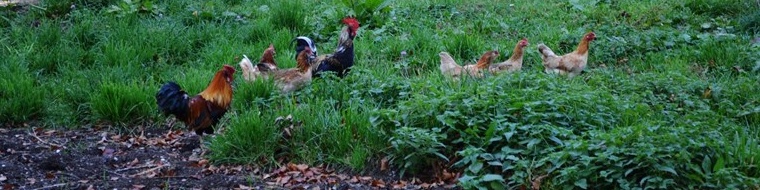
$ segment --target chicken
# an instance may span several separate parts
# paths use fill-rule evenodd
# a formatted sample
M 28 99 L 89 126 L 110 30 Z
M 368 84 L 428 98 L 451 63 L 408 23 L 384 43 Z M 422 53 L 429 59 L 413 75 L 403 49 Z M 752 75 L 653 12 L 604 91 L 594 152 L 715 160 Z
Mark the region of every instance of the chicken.
M 190 97 L 176 82 L 169 82 L 162 85 L 156 96 L 157 104 L 161 112 L 167 115 L 173 115 L 179 120 L 183 122 L 189 129 L 200 135 L 204 133 L 212 135 L 214 131 L 213 127 L 216 125 L 229 109 L 232 100 L 233 90 L 231 85 L 234 78 L 235 69 L 228 65 L 224 65 L 215 75 L 205 90 L 197 95 Z
M 523 58 L 523 49 L 530 44 L 527 39 L 524 38 L 516 44 L 511 57 L 507 60 L 503 62 L 497 64 L 491 65 L 490 70 L 492 73 L 513 72 L 521 70 L 522 66 Z
M 350 70 L 350 69 L 354 64 L 354 56 L 355 58 L 353 40 L 356 36 L 356 33 L 360 26 L 359 22 L 354 17 L 346 17 L 341 21 L 347 26 L 344 26 L 339 37 L 338 45 L 335 52 L 331 54 L 318 56 L 316 52 L 316 46 L 310 38 L 302 36 L 297 37 L 294 41 L 296 41 L 296 51 L 297 55 L 307 47 L 311 49 L 313 55 L 316 56 L 315 64 L 312 68 L 312 76 L 319 77 L 324 72 L 331 71 L 336 72 L 338 77 L 343 78 Z
M 547 73 L 552 73 L 566 75 L 569 77 L 573 77 L 579 75 L 584 70 L 587 65 L 589 46 L 590 42 L 596 39 L 595 32 L 590 32 L 585 34 L 575 51 L 561 56 L 556 55 L 550 48 L 543 44 L 538 44 L 538 49 L 541 55 L 543 61 L 544 71 Z
M 462 74 L 464 72 L 469 75 L 475 77 L 483 77 L 483 71 L 487 71 L 494 59 L 498 57 L 499 55 L 498 51 L 493 50 L 487 52 L 483 54 L 476 64 L 472 64 L 464 66 L 459 66 L 447 52 L 443 52 L 439 53 L 441 61 L 440 69 L 443 75 L 455 78 L 459 78 Z
M 276 54 L 273 44 L 269 44 L 271 45 L 264 51 L 258 64 L 254 67 L 250 59 L 245 55 L 242 56 L 245 57 L 241 60 L 239 64 L 242 69 L 243 77 L 246 81 L 254 81 L 256 78 L 265 77 L 267 76 L 267 74 L 277 70 L 277 65 L 274 59 L 274 55 Z
M 276 84 L 280 89 L 282 93 L 288 93 L 300 89 L 310 82 L 312 77 L 312 73 L 311 69 L 314 59 L 313 53 L 309 47 L 307 47 L 297 55 L 297 67 L 285 70 L 280 70 L 275 72 L 273 76 Z
M 441 73 L 445 76 L 447 76 L 457 78 L 461 76 L 462 68 L 462 67 L 458 65 L 448 52 L 441 52 L 439 53 L 441 65 L 440 66 Z

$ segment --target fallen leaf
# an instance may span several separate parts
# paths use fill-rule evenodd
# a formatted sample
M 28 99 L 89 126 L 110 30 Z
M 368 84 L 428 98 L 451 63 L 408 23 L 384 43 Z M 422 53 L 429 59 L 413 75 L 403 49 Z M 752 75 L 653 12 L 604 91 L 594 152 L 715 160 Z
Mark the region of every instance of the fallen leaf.
M 144 188 L 146 186 L 144 185 L 132 185 L 132 189 L 135 190 L 139 190 Z
M 110 158 L 114 155 L 112 154 L 116 151 L 114 149 L 106 148 L 104 149 L 103 150 L 102 156 L 108 158 Z
M 381 179 L 377 180 L 373 180 L 371 183 L 371 186 L 375 187 L 384 188 L 385 188 L 385 182 Z
M 88 180 L 79 180 L 76 182 L 83 183 L 87 183 L 90 181 Z
M 542 179 L 548 176 L 549 175 L 542 175 L 536 178 L 532 181 L 532 189 L 535 190 L 539 190 L 540 188 L 541 183 Z
M 385 157 L 381 159 L 380 162 L 380 171 L 384 171 L 388 169 L 388 161 L 387 157 Z
M 243 185 L 239 185 L 238 188 L 235 189 L 244 190 L 251 190 L 254 188 Z
M 285 176 L 278 179 L 278 184 L 284 184 L 288 183 L 291 179 L 291 177 L 289 176 Z
M 136 166 L 138 163 L 139 165 L 139 160 L 136 158 L 134 159 L 126 165 L 129 166 L 131 166 L 129 167 Z
M 52 172 L 48 172 L 45 174 L 45 178 L 47 179 L 51 179 L 55 178 L 55 174 Z
M 299 164 L 301 165 L 297 165 L 296 167 L 299 171 L 304 172 L 307 168 L 308 170 L 309 166 L 305 164 Z
M 94 190 L 96 189 L 92 186 L 94 185 L 91 185 L 85 190 Z
M 110 179 L 111 181 L 115 181 L 119 179 L 119 177 L 111 177 Z
M 8 180 L 7 179 L 7 177 L 1 174 L 0 175 L 0 182 Z

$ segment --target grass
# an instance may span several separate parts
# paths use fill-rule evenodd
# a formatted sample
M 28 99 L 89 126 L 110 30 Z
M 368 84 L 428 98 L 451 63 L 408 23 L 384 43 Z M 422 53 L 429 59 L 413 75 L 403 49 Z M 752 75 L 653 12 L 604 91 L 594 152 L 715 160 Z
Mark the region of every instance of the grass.
M 192 94 L 202 91 L 222 64 L 236 65 L 243 53 L 255 59 L 271 43 L 277 48 L 276 62 L 285 69 L 295 65 L 291 39 L 298 35 L 312 36 L 318 43 L 322 54 L 332 52 L 340 29 L 339 19 L 351 12 L 363 21 L 356 40 L 356 65 L 349 77 L 317 79 L 309 87 L 291 94 L 279 94 L 271 81 L 244 82 L 237 74 L 232 108 L 220 125 L 226 132 L 210 140 L 213 163 L 238 163 L 275 166 L 285 161 L 313 164 L 326 164 L 356 171 L 370 170 L 382 158 L 389 157 L 393 166 L 407 175 L 428 174 L 432 165 L 452 165 L 452 170 L 464 172 L 459 181 L 462 188 L 517 188 L 530 185 L 533 179 L 544 175 L 543 188 L 627 189 L 632 188 L 751 189 L 760 184 L 757 159 L 760 118 L 760 65 L 760 46 L 751 42 L 758 37 L 757 11 L 758 5 L 751 1 L 688 0 L 684 2 L 654 1 L 515 1 L 506 3 L 481 1 L 466 3 L 446 0 L 394 1 L 384 8 L 376 1 L 363 7 L 347 7 L 344 1 L 245 1 L 215 0 L 203 2 L 165 1 L 43 1 L 38 7 L 0 9 L 0 51 L 3 55 L 0 83 L 0 123 L 38 122 L 46 126 L 75 128 L 93 123 L 110 122 L 127 128 L 142 121 L 163 121 L 156 108 L 153 96 L 162 82 L 175 81 Z M 523 72 L 455 82 L 440 76 L 438 52 L 447 51 L 461 64 L 475 62 L 483 52 L 497 48 L 507 60 L 517 40 L 528 37 Z M 573 79 L 543 74 L 536 45 L 543 42 L 560 54 L 573 51 L 584 32 L 595 31 L 598 39 L 591 44 L 588 72 Z

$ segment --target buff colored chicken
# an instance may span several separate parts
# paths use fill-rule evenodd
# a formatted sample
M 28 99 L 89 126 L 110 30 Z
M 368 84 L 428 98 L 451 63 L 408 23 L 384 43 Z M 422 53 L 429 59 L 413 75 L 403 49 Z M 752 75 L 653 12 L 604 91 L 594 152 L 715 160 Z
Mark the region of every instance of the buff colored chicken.
M 460 77 L 464 73 L 474 77 L 483 77 L 483 72 L 488 70 L 493 60 L 499 56 L 498 51 L 494 50 L 487 52 L 483 54 L 476 64 L 472 64 L 463 66 L 458 65 L 454 60 L 449 53 L 445 52 L 439 53 L 441 61 L 440 69 L 443 75 L 451 77 L 456 79 Z
M 269 75 L 267 74 L 277 71 L 278 67 L 274 59 L 276 53 L 273 44 L 270 44 L 268 48 L 264 51 L 258 64 L 254 66 L 249 58 L 245 55 L 242 56 L 245 57 L 241 60 L 239 64 L 242 69 L 243 78 L 247 81 L 253 81 L 259 78 L 265 78 Z
M 585 34 L 575 51 L 561 56 L 556 55 L 550 48 L 543 44 L 538 44 L 538 49 L 541 54 L 544 68 L 546 73 L 551 73 L 555 74 L 568 75 L 568 77 L 573 77 L 579 75 L 584 70 L 587 65 L 589 50 L 589 46 L 590 42 L 596 39 L 595 32 L 590 32 Z
M 496 64 L 490 66 L 490 71 L 494 73 L 508 73 L 515 72 L 521 70 L 523 61 L 523 49 L 529 45 L 528 40 L 524 38 L 518 42 L 514 48 L 512 55 L 509 59 L 503 62 Z

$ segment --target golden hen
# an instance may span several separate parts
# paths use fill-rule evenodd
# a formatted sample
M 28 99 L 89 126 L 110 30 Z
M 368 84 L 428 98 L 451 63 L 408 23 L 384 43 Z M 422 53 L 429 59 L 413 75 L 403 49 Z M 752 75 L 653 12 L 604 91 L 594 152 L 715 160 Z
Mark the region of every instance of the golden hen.
M 464 73 L 474 77 L 483 77 L 483 72 L 488 70 L 493 60 L 499 56 L 498 50 L 487 51 L 487 52 L 483 54 L 476 64 L 472 64 L 463 66 L 458 65 L 454 60 L 448 52 L 444 52 L 439 53 L 441 61 L 440 69 L 443 75 L 455 78 L 458 78 Z
M 270 44 L 268 48 L 264 51 L 260 59 L 258 65 L 254 66 L 249 58 L 245 55 L 242 56 L 245 57 L 241 60 L 239 64 L 242 69 L 243 77 L 246 81 L 254 81 L 258 78 L 266 78 L 268 74 L 277 70 L 277 65 L 274 59 L 276 53 L 273 44 Z
M 568 75 L 568 77 L 573 77 L 579 75 L 584 70 L 587 65 L 589 50 L 589 46 L 590 42 L 596 39 L 595 32 L 590 32 L 584 35 L 575 51 L 561 56 L 556 55 L 550 48 L 543 44 L 538 44 L 538 49 L 542 57 L 544 69 L 546 73 L 551 73 L 564 75 Z
M 515 46 L 511 57 L 507 60 L 503 62 L 491 65 L 490 71 L 494 73 L 502 73 L 507 72 L 505 73 L 515 72 L 521 70 L 522 66 L 523 58 L 523 51 L 525 47 L 529 45 L 528 39 L 524 38 L 518 42 Z
M 309 47 L 305 47 L 303 51 L 299 52 L 296 59 L 297 67 L 285 70 L 280 70 L 273 73 L 275 83 L 282 93 L 288 93 L 302 88 L 311 82 L 312 76 L 312 72 L 311 68 L 315 58 L 313 53 Z

